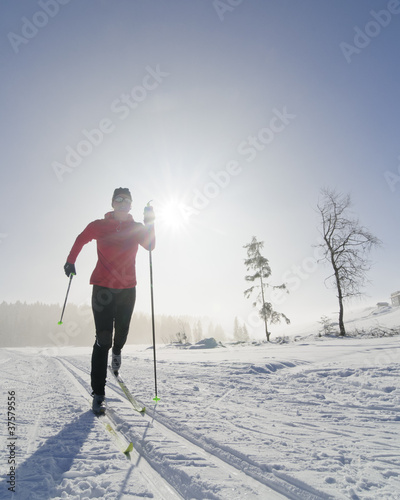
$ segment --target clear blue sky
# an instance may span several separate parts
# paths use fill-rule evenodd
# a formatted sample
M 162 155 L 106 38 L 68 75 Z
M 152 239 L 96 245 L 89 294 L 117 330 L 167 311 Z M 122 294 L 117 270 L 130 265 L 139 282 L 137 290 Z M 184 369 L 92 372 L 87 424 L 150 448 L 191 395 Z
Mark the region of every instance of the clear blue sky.
M 352 196 L 355 214 L 384 244 L 373 256 L 368 304 L 390 299 L 390 293 L 399 289 L 400 120 L 399 87 L 400 1 L 315 1 L 221 0 L 154 0 L 18 1 L 4 0 L 0 8 L 2 137 L 0 252 L 2 264 L 0 300 L 63 303 L 67 282 L 62 267 L 75 239 L 88 223 L 108 212 L 114 187 L 129 187 L 134 195 L 133 217 L 141 221 L 144 204 L 152 199 L 156 210 L 158 245 L 153 255 L 156 313 L 206 315 L 229 330 L 236 315 L 251 324 L 251 301 L 243 298 L 245 245 L 254 235 L 265 242 L 264 254 L 272 268 L 271 284 L 280 284 L 285 277 L 291 284 L 291 293 L 275 308 L 288 316 L 294 324 L 338 310 L 335 291 L 325 289 L 324 280 L 331 270 L 313 262 L 318 233 L 316 207 L 321 187 L 329 187 Z M 79 258 L 70 301 L 88 304 L 91 291 L 88 281 L 96 259 L 94 242 L 85 247 Z M 138 311 L 149 311 L 148 257 L 143 250 L 138 257 Z

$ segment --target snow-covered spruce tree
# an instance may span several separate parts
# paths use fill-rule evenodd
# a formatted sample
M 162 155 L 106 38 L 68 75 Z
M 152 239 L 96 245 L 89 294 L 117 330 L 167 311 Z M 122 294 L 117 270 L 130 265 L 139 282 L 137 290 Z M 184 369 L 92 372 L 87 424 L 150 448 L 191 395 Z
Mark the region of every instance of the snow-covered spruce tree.
M 243 247 L 247 250 L 248 258 L 244 261 L 247 271 L 254 271 L 254 274 L 244 276 L 246 281 L 259 283 L 252 286 L 244 292 L 245 297 L 249 298 L 255 290 L 259 290 L 253 306 L 262 305 L 259 314 L 263 320 L 265 325 L 265 331 L 268 342 L 270 339 L 270 333 L 268 329 L 268 321 L 272 324 L 280 323 L 282 319 L 289 325 L 290 321 L 284 314 L 274 311 L 271 303 L 265 300 L 265 289 L 268 287 L 275 289 L 286 289 L 286 284 L 275 286 L 270 285 L 265 281 L 271 276 L 271 269 L 269 265 L 269 261 L 261 255 L 261 250 L 264 246 L 264 242 L 259 242 L 254 235 L 251 242 Z
M 339 328 L 341 337 L 346 335 L 344 323 L 344 300 L 363 295 L 361 290 L 367 283 L 366 273 L 371 267 L 368 255 L 372 248 L 381 244 L 380 240 L 371 234 L 365 227 L 361 226 L 359 220 L 350 214 L 351 200 L 350 195 L 343 195 L 331 189 L 321 189 L 322 199 L 317 205 L 321 221 L 320 231 L 323 241 L 317 246 L 323 250 L 323 259 L 332 265 L 333 273 L 325 281 L 332 281 L 337 293 L 339 304 Z

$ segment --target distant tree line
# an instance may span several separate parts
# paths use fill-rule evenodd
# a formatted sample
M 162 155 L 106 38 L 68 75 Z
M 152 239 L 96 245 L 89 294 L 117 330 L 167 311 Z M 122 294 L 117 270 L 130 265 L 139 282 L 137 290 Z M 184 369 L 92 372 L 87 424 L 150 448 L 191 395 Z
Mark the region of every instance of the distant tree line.
M 240 342 L 246 342 L 250 340 L 250 339 L 246 324 L 240 325 L 240 323 L 237 317 L 235 317 L 234 321 L 233 334 L 234 340 Z
M 39 346 L 54 347 L 79 346 L 92 346 L 95 336 L 95 329 L 91 307 L 87 305 L 81 306 L 69 303 L 61 325 L 58 324 L 62 308 L 57 304 L 50 305 L 38 302 L 31 304 L 19 302 L 13 303 L 1 302 L 0 307 L 0 347 L 16 347 Z M 156 315 L 156 334 L 157 342 L 169 343 L 176 341 L 184 335 L 188 343 L 194 343 L 206 337 L 213 337 L 217 340 L 221 341 L 225 339 L 225 333 L 220 325 L 215 325 L 207 318 L 200 319 L 187 316 Z M 151 315 L 139 312 L 135 312 L 132 318 L 128 340 L 128 344 L 152 344 L 152 336 Z

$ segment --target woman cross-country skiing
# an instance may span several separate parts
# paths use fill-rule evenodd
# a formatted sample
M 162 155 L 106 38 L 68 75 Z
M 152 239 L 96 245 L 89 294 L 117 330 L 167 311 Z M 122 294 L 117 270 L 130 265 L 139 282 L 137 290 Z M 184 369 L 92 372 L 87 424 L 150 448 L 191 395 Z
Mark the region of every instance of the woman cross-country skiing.
M 94 239 L 97 241 L 97 247 L 98 259 L 97 264 L 91 276 L 90 282 L 93 286 L 92 297 L 92 308 L 95 322 L 96 336 L 91 359 L 91 385 L 93 392 L 93 412 L 97 414 L 105 413 L 105 388 L 107 371 L 108 353 L 112 347 L 112 356 L 111 369 L 117 374 L 121 364 L 121 350 L 126 342 L 136 297 L 136 283 L 135 260 L 139 244 L 147 250 L 151 250 L 155 247 L 154 214 L 152 207 L 146 206 L 144 216 L 144 225 L 134 221 L 129 213 L 131 209 L 132 197 L 128 188 L 116 188 L 112 198 L 113 211 L 106 213 L 104 218 L 91 222 L 77 238 L 69 254 L 64 268 L 66 275 L 76 274 L 75 265 L 76 260 L 83 246 Z

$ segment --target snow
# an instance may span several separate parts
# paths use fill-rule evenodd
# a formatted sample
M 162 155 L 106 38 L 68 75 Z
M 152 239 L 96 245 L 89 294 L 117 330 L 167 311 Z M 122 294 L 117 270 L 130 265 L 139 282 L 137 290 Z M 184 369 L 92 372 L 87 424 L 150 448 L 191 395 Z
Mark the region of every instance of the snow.
M 110 379 L 107 388 L 107 404 L 121 440 L 134 443 L 134 451 L 127 458 L 118 448 L 111 435 L 90 410 L 89 381 L 91 347 L 0 349 L 2 418 L 0 429 L 1 499 L 129 499 L 133 498 L 184 499 L 400 499 L 400 336 L 394 334 L 400 323 L 400 308 L 388 307 L 366 309 L 349 318 L 346 325 L 349 330 L 357 329 L 359 336 L 317 337 L 318 325 L 311 326 L 285 343 L 218 344 L 206 339 L 196 346 L 158 345 L 157 352 L 158 405 L 154 401 L 153 351 L 147 346 L 125 346 L 121 375 L 132 391 L 148 408 L 145 416 L 135 413 L 118 386 Z M 15 495 L 8 490 L 11 468 L 16 465 Z M 11 437 L 12 425 L 7 423 L 7 412 L 15 413 L 16 435 Z M 373 328 L 376 336 L 367 335 Z

